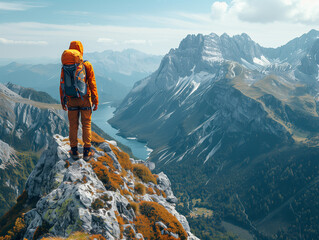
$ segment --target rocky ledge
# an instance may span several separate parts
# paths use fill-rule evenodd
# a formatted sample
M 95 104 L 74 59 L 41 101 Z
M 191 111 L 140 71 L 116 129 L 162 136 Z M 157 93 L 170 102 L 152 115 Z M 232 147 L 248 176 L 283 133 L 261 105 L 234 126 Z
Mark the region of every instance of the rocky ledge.
M 109 142 L 93 133 L 93 138 L 95 154 L 94 158 L 87 162 L 82 159 L 75 161 L 71 159 L 68 152 L 70 148 L 68 139 L 56 134 L 47 149 L 42 155 L 35 168 L 30 175 L 26 184 L 24 196 L 29 202 L 36 200 L 35 207 L 23 215 L 21 222 L 23 226 L 23 239 L 39 239 L 47 237 L 68 237 L 76 232 L 83 232 L 90 235 L 97 234 L 106 239 L 198 239 L 191 232 L 186 218 L 175 210 L 177 200 L 172 191 L 170 181 L 164 173 L 155 175 L 142 163 L 131 158 L 117 146 L 115 142 Z

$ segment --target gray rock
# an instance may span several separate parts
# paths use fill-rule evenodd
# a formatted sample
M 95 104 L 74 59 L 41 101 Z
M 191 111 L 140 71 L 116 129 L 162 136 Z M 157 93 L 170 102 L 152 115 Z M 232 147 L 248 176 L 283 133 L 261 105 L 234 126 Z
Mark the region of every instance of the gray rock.
M 113 164 L 116 169 L 120 171 L 122 170 L 121 166 L 115 154 L 111 151 L 112 152 L 109 152 L 105 153 L 109 155 L 107 156 L 110 156 L 113 161 Z
M 37 213 L 36 209 L 32 209 L 24 215 L 25 223 L 27 227 L 26 233 L 24 236 L 24 238 L 28 239 L 32 239 L 35 231 L 36 231 L 37 227 L 42 225 L 42 220 L 41 216 Z
M 36 166 L 28 179 L 26 186 L 26 190 L 29 198 L 36 197 L 40 198 L 36 205 L 35 209 L 28 212 L 25 216 L 27 228 L 25 236 L 29 238 L 33 236 L 35 229 L 45 223 L 49 226 L 49 235 L 64 237 L 68 237 L 72 232 L 79 231 L 83 231 L 93 234 L 100 234 L 107 239 L 119 239 L 121 232 L 116 216 L 117 213 L 122 217 L 125 223 L 125 228 L 132 228 L 135 232 L 135 227 L 132 223 L 136 217 L 134 211 L 130 206 L 128 199 L 120 194 L 120 191 L 107 191 L 102 183 L 97 177 L 90 164 L 81 159 L 74 161 L 69 158 L 68 150 L 70 147 L 63 137 L 55 135 L 47 150 L 42 155 Z M 186 218 L 183 219 L 175 210 L 175 205 L 168 202 L 161 196 L 153 195 L 158 197 L 157 200 L 176 217 L 181 220 L 181 224 L 187 226 Z M 170 191 L 170 183 L 165 174 L 160 174 L 160 184 L 158 188 Z M 137 181 L 129 170 L 127 175 L 132 179 L 123 179 L 127 183 Z M 154 201 L 148 194 L 140 197 L 144 200 Z M 137 239 L 144 239 L 141 234 L 134 232 Z M 103 208 L 93 206 L 96 201 L 99 201 Z M 109 199 L 100 200 L 102 195 L 108 195 Z M 155 224 L 168 228 L 161 221 Z M 65 160 L 70 161 L 70 165 L 66 169 Z M 129 200 L 134 201 L 134 199 L 130 196 Z M 123 188 L 127 188 L 125 183 Z M 126 234 L 124 230 L 124 240 Z M 189 230 L 189 227 L 184 229 Z
M 99 147 L 100 148 L 110 156 L 113 161 L 113 163 L 114 167 L 120 171 L 121 171 L 121 166 L 116 156 L 111 149 L 111 148 L 109 144 L 110 143 L 104 142 L 100 144 Z
M 100 144 L 99 147 L 100 148 L 104 151 L 107 152 L 111 152 L 112 151 L 108 143 L 106 142 L 104 142 Z
M 171 183 L 167 176 L 162 172 L 158 174 L 158 178 L 157 180 L 158 186 L 162 187 L 161 188 L 165 193 L 167 197 L 167 201 L 171 203 L 177 203 L 178 201 L 179 200 L 175 197 L 171 188 Z
M 175 239 L 179 239 L 179 235 L 171 232 L 169 232 L 169 235 L 175 238 Z
M 16 155 L 16 151 L 6 143 L 0 140 L 0 169 L 5 169 L 6 167 L 6 165 L 10 165 L 14 166 L 18 163 L 17 160 L 18 159 Z
M 152 171 L 155 169 L 156 165 L 155 163 L 150 161 L 146 161 L 145 164 L 148 168 Z
M 162 222 L 156 222 L 155 225 L 157 225 L 161 228 L 163 229 L 167 229 L 167 226 Z
M 135 236 L 135 238 L 137 238 L 139 240 L 144 240 L 144 238 L 142 234 L 141 233 L 137 233 Z

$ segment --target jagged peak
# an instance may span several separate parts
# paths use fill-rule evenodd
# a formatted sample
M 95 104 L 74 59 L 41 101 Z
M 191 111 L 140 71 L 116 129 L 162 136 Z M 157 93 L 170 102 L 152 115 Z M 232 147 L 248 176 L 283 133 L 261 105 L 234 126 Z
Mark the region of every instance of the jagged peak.
M 204 38 L 204 35 L 202 34 L 196 34 L 198 35 L 193 34 L 189 34 L 181 41 L 178 49 L 182 50 L 184 49 L 198 47 L 199 44 L 203 42 Z
M 55 134 L 49 147 L 42 155 L 35 168 L 28 178 L 24 195 L 24 202 L 18 199 L 18 204 L 23 205 L 33 201 L 33 209 L 24 214 L 23 221 L 25 225 L 24 238 L 31 239 L 35 237 L 51 236 L 67 237 L 75 232 L 80 231 L 90 234 L 99 234 L 107 239 L 143 239 L 143 235 L 151 233 L 158 239 L 173 236 L 183 239 L 198 239 L 192 235 L 186 218 L 178 213 L 175 209 L 176 198 L 171 190 L 170 181 L 164 173 L 153 175 L 143 162 L 131 158 L 112 142 L 106 141 L 93 132 L 93 138 L 95 154 L 94 158 L 87 162 L 82 159 L 73 162 L 68 152 L 70 148 L 68 138 Z M 148 208 L 157 213 L 149 216 Z
M 226 39 L 232 38 L 226 33 L 224 33 L 219 37 L 224 38 L 228 38 Z
M 184 50 L 190 48 L 199 48 L 202 46 L 208 46 L 213 43 L 219 48 L 220 47 L 219 45 L 224 43 L 226 42 L 233 41 L 245 43 L 245 42 L 250 44 L 252 43 L 258 45 L 258 44 L 254 42 L 248 34 L 244 33 L 237 35 L 231 36 L 226 33 L 224 33 L 220 36 L 215 33 L 211 33 L 207 35 L 200 34 L 194 35 L 196 34 L 188 34 L 181 42 L 179 46 L 178 50 Z M 173 52 L 169 52 L 171 53 L 175 52 L 174 50 Z
M 252 40 L 250 36 L 248 34 L 244 33 L 243 32 L 240 36 L 245 39 L 250 40 Z
M 319 36 L 319 31 L 315 29 L 311 29 L 307 34 L 306 32 L 306 35 L 311 36 L 317 36 L 315 37 Z
M 217 34 L 212 32 L 212 34 L 211 32 L 208 36 L 215 38 L 219 38 L 220 36 Z

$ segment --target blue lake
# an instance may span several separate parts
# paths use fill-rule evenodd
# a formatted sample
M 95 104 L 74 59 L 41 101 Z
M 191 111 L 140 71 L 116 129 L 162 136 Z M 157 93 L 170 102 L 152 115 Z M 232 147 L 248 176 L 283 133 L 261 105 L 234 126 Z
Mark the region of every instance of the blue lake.
M 98 110 L 94 112 L 93 113 L 92 117 L 92 121 L 106 133 L 112 137 L 117 141 L 131 148 L 132 152 L 133 152 L 134 156 L 140 159 L 145 160 L 147 159 L 152 150 L 147 147 L 145 143 L 139 142 L 137 139 L 133 138 L 124 138 L 118 135 L 117 136 L 118 130 L 112 127 L 107 121 L 111 118 L 112 118 L 114 114 L 115 108 L 106 103 L 102 103 L 104 104 L 100 104 Z

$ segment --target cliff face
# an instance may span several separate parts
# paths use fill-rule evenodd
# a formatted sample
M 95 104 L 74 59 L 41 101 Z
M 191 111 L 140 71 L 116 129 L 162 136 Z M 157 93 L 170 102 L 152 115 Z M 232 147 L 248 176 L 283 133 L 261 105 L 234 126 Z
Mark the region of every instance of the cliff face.
M 24 196 L 24 203 L 33 202 L 33 209 L 24 214 L 25 225 L 22 231 L 25 238 L 29 239 L 50 236 L 69 237 L 73 232 L 80 231 L 90 234 L 99 234 L 107 239 L 143 239 L 152 236 L 159 239 L 198 239 L 192 235 L 186 218 L 175 210 L 177 200 L 171 189 L 170 181 L 164 173 L 153 175 L 145 165 L 131 158 L 124 152 L 117 147 L 115 142 L 108 142 L 94 134 L 93 138 L 95 153 L 94 158 L 87 162 L 82 159 L 75 161 L 71 159 L 68 152 L 70 148 L 68 139 L 56 134 L 46 151 L 42 155 L 27 181 Z
M 31 89 L 26 89 L 16 85 L 10 84 L 7 86 L 0 84 L 0 177 L 0 217 L 15 203 L 15 199 L 22 193 L 27 178 L 39 157 L 36 153 L 47 147 L 52 136 L 57 133 L 66 135 L 68 131 L 68 124 L 65 111 L 60 110 L 60 105 L 41 102 L 37 100 L 49 99 L 47 94 L 37 92 Z
M 0 83 L 0 101 L 2 107 L 0 111 L 0 131 L 1 139 L 15 148 L 15 149 L 24 151 L 29 150 L 37 151 L 47 147 L 50 137 L 51 136 L 56 133 L 66 135 L 68 130 L 68 124 L 66 120 L 66 115 L 64 111 L 60 109 L 59 105 L 39 102 L 24 98 Z M 33 94 L 34 98 L 36 93 L 34 90 Z

